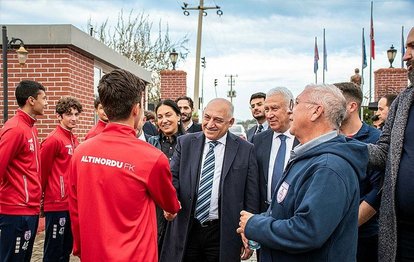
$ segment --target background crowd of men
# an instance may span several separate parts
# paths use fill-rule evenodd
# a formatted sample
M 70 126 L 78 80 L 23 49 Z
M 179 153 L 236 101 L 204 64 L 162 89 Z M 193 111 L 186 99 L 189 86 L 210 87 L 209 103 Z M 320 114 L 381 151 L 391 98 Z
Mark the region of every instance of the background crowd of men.
M 414 261 L 414 179 L 412 175 L 414 168 L 414 137 L 414 27 L 408 35 L 405 57 L 410 85 L 396 97 L 385 96 L 378 102 L 378 115 L 383 124 L 380 130 L 361 121 L 360 112 L 363 96 L 359 86 L 351 81 L 332 85 L 309 85 L 295 98 L 286 87 L 278 87 L 251 95 L 250 107 L 257 124 L 247 132 L 247 141 L 228 131 L 235 121 L 233 105 L 227 99 L 215 98 L 204 107 L 201 124 L 192 121 L 193 101 L 188 97 L 160 101 L 153 114 L 143 111 L 142 93 L 146 84 L 130 72 L 118 69 L 103 76 L 98 85 L 99 98 L 94 105 L 99 119 L 81 144 L 73 133 L 83 109 L 79 101 L 71 97 L 63 97 L 55 104 L 58 126 L 39 144 L 35 124 L 37 116 L 42 115 L 47 103 L 47 90 L 38 82 L 22 80 L 16 88 L 15 95 L 19 108 L 15 116 L 6 122 L 0 132 L 0 261 L 30 261 L 40 213 L 46 217 L 44 261 L 68 261 L 72 252 L 83 261 L 234 261 L 249 259 L 257 247 L 259 261 Z

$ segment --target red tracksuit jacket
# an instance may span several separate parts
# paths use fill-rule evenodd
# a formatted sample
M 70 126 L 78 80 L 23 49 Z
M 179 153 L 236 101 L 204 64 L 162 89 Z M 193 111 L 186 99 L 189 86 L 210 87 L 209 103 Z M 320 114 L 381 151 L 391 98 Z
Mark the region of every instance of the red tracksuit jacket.
M 44 212 L 53 211 L 65 211 L 69 210 L 68 201 L 68 179 L 70 168 L 70 161 L 75 148 L 79 145 L 79 143 L 76 137 L 71 131 L 64 128 L 59 125 L 48 136 L 41 144 L 40 154 L 42 166 L 41 175 L 42 187 L 44 194 Z
M 16 115 L 12 118 L 8 120 L 0 131 L 0 214 L 13 215 L 35 215 L 39 214 L 40 208 L 41 186 L 40 179 L 40 164 L 39 149 L 38 134 L 34 124 L 37 121 L 19 108 Z
M 136 138 L 134 129 L 125 125 L 113 123 L 109 123 L 102 133 L 78 146 L 72 158 L 70 178 L 69 207 L 71 217 L 74 242 L 74 254 L 80 256 L 82 261 L 157 261 L 157 225 L 155 209 L 155 204 L 170 213 L 176 213 L 180 209 L 175 189 L 172 184 L 172 177 L 166 156 L 160 151 L 149 144 Z
M 90 139 L 91 138 L 97 135 L 102 132 L 105 127 L 106 127 L 107 123 L 101 120 L 98 120 L 97 124 L 88 131 L 87 135 L 86 135 L 84 140 Z

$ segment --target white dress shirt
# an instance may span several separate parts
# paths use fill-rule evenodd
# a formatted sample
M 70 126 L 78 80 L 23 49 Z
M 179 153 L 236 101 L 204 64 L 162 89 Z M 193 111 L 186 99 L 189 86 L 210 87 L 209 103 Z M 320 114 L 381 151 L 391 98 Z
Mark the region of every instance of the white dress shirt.
M 267 200 L 269 203 L 271 202 L 272 194 L 271 190 L 272 180 L 274 165 L 281 141 L 278 137 L 281 133 L 274 132 L 273 135 L 271 149 L 269 161 L 268 175 L 267 192 Z M 294 137 L 287 129 L 287 131 L 283 133 L 287 138 L 286 139 L 286 148 L 285 159 L 284 168 L 285 168 L 289 160 L 294 141 Z
M 210 203 L 209 216 L 209 220 L 214 220 L 219 218 L 218 205 L 218 201 L 220 181 L 222 171 L 224 156 L 226 142 L 227 136 L 227 132 L 224 136 L 217 140 L 219 142 L 214 149 L 215 157 L 215 169 L 214 173 L 212 190 Z M 204 164 L 205 158 L 209 150 L 209 144 L 210 140 L 206 137 L 205 141 L 203 153 L 202 158 L 201 169 Z M 201 176 L 201 170 L 200 173 Z

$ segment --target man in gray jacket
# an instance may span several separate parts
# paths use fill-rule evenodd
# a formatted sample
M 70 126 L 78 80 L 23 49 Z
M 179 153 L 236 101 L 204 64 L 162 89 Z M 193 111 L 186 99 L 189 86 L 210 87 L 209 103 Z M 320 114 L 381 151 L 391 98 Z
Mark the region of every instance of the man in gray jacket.
M 385 168 L 385 174 L 380 211 L 379 230 L 379 261 L 414 261 L 414 190 L 414 179 L 413 175 L 414 165 L 414 106 L 413 102 L 414 98 L 414 26 L 409 32 L 406 43 L 406 52 L 402 60 L 407 61 L 408 77 L 411 83 L 405 90 L 401 92 L 391 106 L 382 134 L 378 142 L 374 145 L 369 145 L 369 152 L 370 164 L 376 168 Z

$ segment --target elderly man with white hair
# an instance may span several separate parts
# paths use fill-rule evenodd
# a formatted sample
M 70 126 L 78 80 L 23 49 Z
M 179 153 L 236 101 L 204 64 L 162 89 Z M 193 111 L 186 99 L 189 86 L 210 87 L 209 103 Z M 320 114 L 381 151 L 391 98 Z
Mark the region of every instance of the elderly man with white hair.
M 365 174 L 368 158 L 366 146 L 358 142 L 339 135 L 338 131 L 346 111 L 346 101 L 340 90 L 332 85 L 308 85 L 290 106 L 292 111 L 290 132 L 299 140 L 300 144 L 294 148 L 284 172 L 273 193 L 272 201 L 266 213 L 254 215 L 245 211 L 241 211 L 240 226 L 237 231 L 251 240 L 261 243 L 261 261 L 355 261 L 357 242 L 359 194 L 358 183 L 358 176 Z

